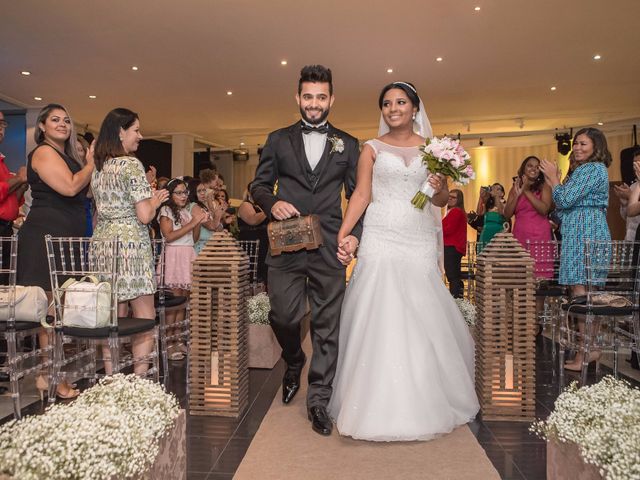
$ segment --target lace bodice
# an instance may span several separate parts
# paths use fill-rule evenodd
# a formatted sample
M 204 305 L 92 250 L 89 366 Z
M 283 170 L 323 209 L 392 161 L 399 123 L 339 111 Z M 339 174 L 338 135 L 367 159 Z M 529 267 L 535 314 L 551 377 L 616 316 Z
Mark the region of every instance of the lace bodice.
M 375 139 L 366 142 L 375 152 L 372 183 L 372 198 L 365 217 L 364 225 L 392 227 L 399 230 L 437 230 L 438 226 L 434 224 L 428 208 L 422 211 L 412 206 L 410 202 L 427 177 L 428 173 L 426 166 L 421 163 L 419 147 L 398 147 L 386 144 Z
M 433 265 L 436 265 L 436 249 L 437 235 L 441 230 L 441 222 L 436 220 L 432 205 L 427 205 L 423 211 L 416 208 L 410 202 L 428 176 L 427 167 L 422 164 L 419 147 L 396 147 L 374 139 L 365 143 L 374 149 L 375 157 L 372 182 L 372 197 L 364 218 L 364 232 L 359 252 L 361 256 L 386 254 L 394 256 L 415 257 L 421 260 L 433 259 Z

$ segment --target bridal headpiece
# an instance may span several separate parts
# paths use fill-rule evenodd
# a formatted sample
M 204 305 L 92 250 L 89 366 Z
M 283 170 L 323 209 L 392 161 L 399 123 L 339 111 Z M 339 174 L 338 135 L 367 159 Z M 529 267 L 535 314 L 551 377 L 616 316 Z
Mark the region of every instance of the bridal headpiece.
M 430 122 L 426 113 L 424 104 L 421 99 L 417 94 L 416 88 L 406 82 L 398 81 L 392 83 L 395 85 L 401 85 L 410 89 L 419 98 L 419 107 L 414 119 L 413 130 L 419 135 L 425 138 L 432 138 L 433 136 L 432 128 Z M 379 127 L 378 136 L 381 136 L 389 132 L 389 128 L 381 113 Z

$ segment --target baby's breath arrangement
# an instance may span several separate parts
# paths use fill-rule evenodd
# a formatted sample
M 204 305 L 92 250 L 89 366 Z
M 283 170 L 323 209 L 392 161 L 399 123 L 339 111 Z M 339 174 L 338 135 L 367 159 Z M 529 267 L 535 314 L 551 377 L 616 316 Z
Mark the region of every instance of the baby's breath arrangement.
M 248 311 L 250 324 L 263 324 L 268 325 L 269 323 L 268 315 L 270 310 L 270 304 L 268 295 L 263 292 L 249 298 L 248 301 Z
M 531 431 L 548 440 L 554 439 L 560 442 L 573 442 L 578 446 L 583 460 L 598 467 L 602 476 L 610 480 L 630 480 L 640 478 L 640 390 L 632 387 L 626 382 L 606 375 L 598 384 L 577 388 L 577 382 L 572 383 L 556 400 L 554 410 L 546 421 L 537 421 L 532 424 Z
M 174 396 L 166 393 L 160 385 L 133 375 L 118 374 L 103 379 L 95 386 L 83 393 L 72 404 L 55 404 L 42 415 L 29 416 L 17 421 L 12 421 L 0 427 L 0 472 L 21 480 L 56 479 L 81 480 L 143 479 L 158 454 L 160 439 L 173 424 L 179 413 L 178 402 Z
M 466 299 L 460 298 L 456 298 L 455 301 L 466 322 L 470 326 L 474 326 L 476 322 L 476 309 L 475 305 Z

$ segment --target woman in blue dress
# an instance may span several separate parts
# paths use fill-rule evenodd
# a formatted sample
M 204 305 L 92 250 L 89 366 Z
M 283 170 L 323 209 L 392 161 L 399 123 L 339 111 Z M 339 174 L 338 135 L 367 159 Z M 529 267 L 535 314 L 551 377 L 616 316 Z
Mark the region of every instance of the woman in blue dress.
M 547 182 L 551 187 L 554 202 L 562 220 L 561 228 L 562 238 L 559 283 L 568 286 L 572 298 L 586 294 L 585 240 L 607 241 L 611 239 L 606 217 L 609 193 L 609 183 L 607 170 L 612 160 L 604 134 L 596 128 L 583 128 L 577 132 L 573 140 L 573 157 L 576 167 L 563 185 L 560 181 L 560 171 L 554 163 L 543 160 L 540 167 L 544 174 Z M 576 371 L 580 371 L 583 359 L 580 351 L 573 360 L 566 363 L 565 368 Z M 597 360 L 600 352 L 592 352 L 590 360 Z M 584 321 L 578 325 L 579 331 L 584 331 Z

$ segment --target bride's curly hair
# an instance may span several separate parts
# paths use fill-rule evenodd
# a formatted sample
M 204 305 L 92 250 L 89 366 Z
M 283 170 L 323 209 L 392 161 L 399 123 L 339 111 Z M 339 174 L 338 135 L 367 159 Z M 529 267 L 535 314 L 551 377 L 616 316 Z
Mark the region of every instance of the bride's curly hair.
M 419 111 L 420 105 L 420 99 L 418 95 L 415 87 L 412 83 L 408 82 L 393 82 L 389 84 L 384 86 L 380 94 L 379 99 L 379 108 L 382 109 L 383 102 L 385 94 L 390 90 L 395 88 L 404 91 L 414 107 L 416 107 Z

